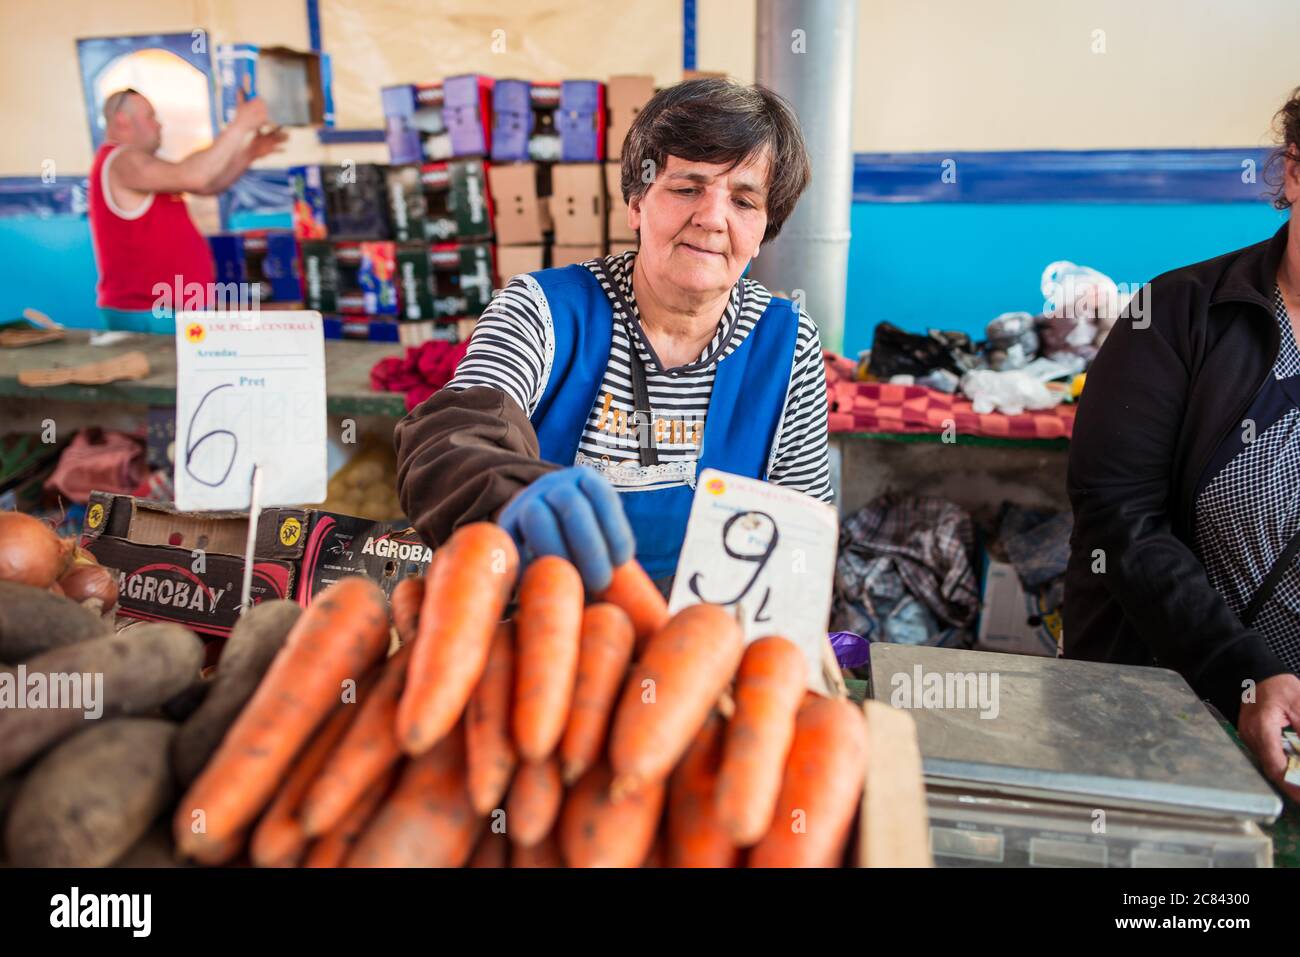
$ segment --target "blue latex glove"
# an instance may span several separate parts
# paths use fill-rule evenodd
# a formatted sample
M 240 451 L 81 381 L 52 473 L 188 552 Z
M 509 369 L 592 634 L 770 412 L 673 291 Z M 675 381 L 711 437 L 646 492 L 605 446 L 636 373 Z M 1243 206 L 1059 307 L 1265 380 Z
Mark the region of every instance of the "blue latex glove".
M 589 592 L 598 593 L 610 585 L 614 568 L 632 559 L 635 553 L 634 535 L 616 491 L 603 476 L 589 467 L 571 467 L 544 475 L 516 495 L 501 512 L 497 523 L 511 535 L 519 549 L 523 565 L 546 554 L 565 558 L 576 566 Z

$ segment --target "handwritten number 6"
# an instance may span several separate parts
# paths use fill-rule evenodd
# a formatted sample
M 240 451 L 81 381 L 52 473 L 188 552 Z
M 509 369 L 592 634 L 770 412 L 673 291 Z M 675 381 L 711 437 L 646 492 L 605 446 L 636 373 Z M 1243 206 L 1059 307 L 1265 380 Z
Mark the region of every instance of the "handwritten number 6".
M 754 586 L 776 548 L 779 540 L 779 530 L 774 519 L 767 513 L 759 511 L 748 511 L 735 514 L 728 519 L 722 528 L 722 545 L 728 556 L 737 560 L 755 563 L 756 567 L 752 576 L 742 589 L 734 598 L 724 601 L 716 601 L 704 597 L 700 590 L 701 572 L 694 572 L 688 582 L 688 586 L 693 594 L 702 601 L 722 605 L 733 605 L 742 600 Z M 728 542 L 728 534 L 736 522 L 750 518 L 765 518 L 772 528 L 772 535 L 764 551 L 757 555 L 741 554 L 734 550 Z M 763 615 L 770 593 L 770 589 L 765 593 L 755 621 L 767 620 Z
M 206 433 L 186 447 L 184 464 L 187 474 L 197 482 L 215 488 L 221 486 L 227 479 L 237 456 L 238 448 L 238 437 L 229 429 L 216 429 Z M 219 435 L 229 436 L 231 443 L 231 454 L 224 471 L 217 481 L 211 482 L 197 475 L 191 468 L 191 463 L 199 448 L 204 442 Z M 196 407 L 186 428 L 187 437 L 191 435 L 197 418 L 204 404 L 213 393 L 224 388 L 233 388 L 232 382 L 213 387 L 205 393 Z

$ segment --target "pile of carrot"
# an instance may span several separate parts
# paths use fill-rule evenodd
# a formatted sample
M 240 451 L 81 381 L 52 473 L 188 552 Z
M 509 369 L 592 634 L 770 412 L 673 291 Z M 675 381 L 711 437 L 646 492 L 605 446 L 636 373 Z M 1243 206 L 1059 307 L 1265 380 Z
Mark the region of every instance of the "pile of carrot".
M 698 604 L 669 617 L 664 598 L 635 561 L 617 568 L 611 587 L 589 604 L 577 569 L 557 556 L 538 558 L 523 571 L 512 539 L 494 524 L 464 525 L 438 550 L 425 577 L 400 582 L 388 603 L 377 585 L 360 578 L 345 578 L 320 595 L 297 622 L 269 671 L 176 811 L 173 830 L 181 854 L 209 865 L 248 859 L 256 866 L 830 867 L 842 864 L 864 785 L 867 734 L 863 713 L 847 701 L 806 693 L 804 656 L 793 643 L 776 635 L 745 644 L 740 627 L 726 609 Z M 397 631 L 397 650 L 389 656 L 390 627 Z

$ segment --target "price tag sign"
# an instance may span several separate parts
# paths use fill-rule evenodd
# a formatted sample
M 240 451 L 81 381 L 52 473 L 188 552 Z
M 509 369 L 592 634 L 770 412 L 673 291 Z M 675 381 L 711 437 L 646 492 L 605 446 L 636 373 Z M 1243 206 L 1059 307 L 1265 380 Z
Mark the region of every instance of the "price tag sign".
M 254 466 L 260 467 L 258 507 L 318 503 L 325 499 L 327 479 L 325 366 L 322 317 L 316 312 L 263 311 L 177 312 L 177 402 L 175 468 L 176 506 L 183 510 L 239 510 L 251 508 Z
M 824 694 L 834 694 L 839 670 L 826 667 L 830 646 L 827 632 L 838 543 L 838 515 L 833 507 L 795 490 L 707 468 L 700 474 L 669 604 L 670 614 L 700 601 L 737 609 L 747 641 L 775 634 L 797 643 L 805 653 L 809 689 Z

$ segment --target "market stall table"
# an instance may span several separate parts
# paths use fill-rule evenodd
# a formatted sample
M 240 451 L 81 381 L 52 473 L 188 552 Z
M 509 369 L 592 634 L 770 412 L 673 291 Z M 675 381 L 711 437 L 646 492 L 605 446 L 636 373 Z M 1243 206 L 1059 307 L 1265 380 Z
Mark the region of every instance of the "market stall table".
M 171 336 L 133 334 L 110 345 L 90 345 L 91 332 L 68 329 L 64 341 L 0 350 L 0 396 L 39 401 L 58 400 L 85 403 L 119 403 L 170 408 L 176 405 L 176 368 L 175 341 Z M 401 394 L 375 392 L 370 388 L 369 371 L 381 358 L 402 354 L 404 347 L 398 344 L 331 340 L 325 341 L 327 412 L 331 415 L 402 417 L 405 413 L 404 398 Z M 25 387 L 17 380 L 20 370 L 77 366 L 122 356 L 132 352 L 144 353 L 151 369 L 146 377 L 93 386 L 71 384 L 38 388 Z

